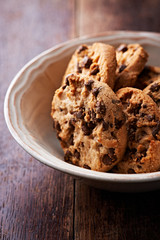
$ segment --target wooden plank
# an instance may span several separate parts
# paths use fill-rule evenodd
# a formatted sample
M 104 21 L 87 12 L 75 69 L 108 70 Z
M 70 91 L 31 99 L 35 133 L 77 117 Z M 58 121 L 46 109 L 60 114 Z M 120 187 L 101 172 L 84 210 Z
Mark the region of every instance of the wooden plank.
M 132 194 L 112 193 L 100 190 L 87 186 L 76 180 L 75 189 L 75 226 L 74 237 L 76 240 L 83 239 L 102 239 L 109 240 L 144 239 L 142 240 L 153 239 L 157 240 L 160 239 L 160 217 L 159 210 L 160 192 Z M 111 0 L 107 1 L 103 0 L 95 1 L 97 0 L 77 1 L 76 10 L 76 16 L 77 36 L 115 30 L 130 30 L 159 31 L 160 22 L 159 13 L 160 9 L 159 0 L 149 1 L 150 0 L 142 1 L 137 0 L 133 1 L 121 0 L 117 1 Z
M 74 1 L 56 0 L 54 1 L 50 0 L 46 1 L 42 0 L 30 1 L 13 0 L 11 1 L 2 1 L 0 11 L 0 27 L 1 31 L 0 40 L 0 73 L 1 71 L 0 85 L 0 172 L 0 239 L 14 240 L 33 239 L 73 239 L 73 221 L 74 183 L 73 178 L 52 169 L 42 164 L 31 157 L 21 149 L 11 136 L 4 121 L 3 112 L 3 102 L 6 90 L 11 80 L 21 67 L 32 58 L 41 52 L 56 44 L 74 37 Z
M 128 239 L 132 240 L 139 239 L 147 240 L 151 239 L 158 240 L 160 239 L 160 209 L 159 205 L 160 197 L 160 191 L 149 193 L 126 194 L 124 193 L 113 193 L 92 188 L 83 184 L 76 182 L 76 200 L 75 211 L 76 215 L 75 220 L 75 239 L 89 239 L 122 240 Z
M 90 0 L 84 1 L 86 0 L 77 1 L 77 29 L 78 27 L 77 33 L 79 36 L 83 35 L 90 34 L 107 31 L 120 30 L 132 30 L 151 31 L 160 32 L 160 20 L 159 16 L 160 8 L 159 0 L 155 0 L 151 1 L 150 0 L 142 1 L 136 0 L 132 1 L 122 0 L 114 1 L 116 0 Z

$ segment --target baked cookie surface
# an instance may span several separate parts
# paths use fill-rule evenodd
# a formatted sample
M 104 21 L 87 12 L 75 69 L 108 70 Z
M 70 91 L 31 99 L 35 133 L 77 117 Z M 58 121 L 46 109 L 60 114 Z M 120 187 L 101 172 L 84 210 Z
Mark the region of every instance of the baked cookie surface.
M 144 173 L 158 171 L 160 168 L 160 114 L 157 106 L 153 100 L 149 96 L 145 94 L 140 90 L 132 88 L 123 88 L 118 91 L 117 95 L 120 99 L 122 103 L 124 111 L 126 115 L 126 121 L 128 136 L 127 149 L 122 161 L 118 163 L 116 167 L 113 170 L 113 172 L 122 173 Z
M 160 77 L 159 75 L 159 79 L 155 81 L 146 87 L 143 91 L 144 93 L 150 96 L 157 105 L 160 110 Z
M 130 87 L 134 86 L 137 79 L 137 76 L 140 74 L 144 67 L 146 62 L 147 62 L 148 56 L 147 52 L 145 51 L 141 45 L 137 44 L 133 44 L 125 45 L 127 44 L 122 44 L 117 48 L 116 53 L 117 63 L 116 76 L 115 91 L 121 88 L 126 87 Z
M 142 90 L 152 83 L 158 80 L 160 80 L 160 67 L 150 66 L 145 66 L 143 70 L 138 77 L 134 87 L 139 88 L 137 89 L 142 89 Z
M 100 43 L 94 43 L 93 45 L 89 46 L 85 45 L 81 45 L 75 52 L 72 56 L 72 57 L 69 63 L 63 78 L 62 85 L 64 84 L 66 76 L 71 73 L 73 73 L 91 76 L 93 78 L 92 79 L 107 83 L 113 90 L 115 82 L 116 60 L 116 53 L 114 47 L 106 44 Z
M 116 95 L 106 83 L 95 81 L 90 77 L 71 74 L 65 78 L 65 85 L 61 86 L 55 93 L 53 98 L 51 115 L 53 119 L 55 128 L 62 147 L 65 153 L 64 157 L 65 161 L 89 169 L 99 171 L 108 171 L 118 162 L 122 159 L 126 146 L 127 135 L 125 123 L 125 117 L 122 111 L 122 106 L 120 101 Z

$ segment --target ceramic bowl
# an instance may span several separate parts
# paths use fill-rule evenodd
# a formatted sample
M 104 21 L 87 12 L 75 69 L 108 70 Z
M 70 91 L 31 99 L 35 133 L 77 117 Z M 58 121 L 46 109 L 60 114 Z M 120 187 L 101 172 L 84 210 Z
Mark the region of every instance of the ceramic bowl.
M 78 167 L 65 162 L 63 159 L 63 152 L 57 139 L 52 127 L 52 120 L 50 116 L 51 104 L 52 98 L 55 90 L 60 86 L 61 80 L 69 60 L 72 54 L 79 45 L 83 43 L 90 44 L 94 42 L 103 42 L 116 46 L 122 43 L 134 43 L 136 42 L 142 44 L 149 54 L 149 60 L 148 64 L 160 66 L 160 34 L 156 33 L 142 32 L 135 32 L 122 31 L 118 32 L 108 32 L 101 35 L 80 38 L 69 41 L 54 47 L 40 54 L 23 67 L 11 82 L 5 97 L 4 109 L 5 119 L 8 127 L 12 135 L 19 144 L 30 154 L 41 162 L 53 168 L 69 174 L 79 179 L 85 183 L 89 184 L 95 187 L 112 191 L 131 192 L 146 191 L 158 189 L 160 188 L 160 172 L 141 174 L 123 174 L 105 173 L 93 171 Z

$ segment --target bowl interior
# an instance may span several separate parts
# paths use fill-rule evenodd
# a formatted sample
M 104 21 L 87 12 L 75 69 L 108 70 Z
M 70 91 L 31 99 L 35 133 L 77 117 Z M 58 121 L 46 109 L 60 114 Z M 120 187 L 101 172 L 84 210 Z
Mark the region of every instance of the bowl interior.
M 160 64 L 160 44 L 159 35 L 149 35 L 146 33 L 125 33 L 117 33 L 110 36 L 101 36 L 90 38 L 84 38 L 70 41 L 52 49 L 50 49 L 38 56 L 25 66 L 17 75 L 13 81 L 8 91 L 6 98 L 6 108 L 5 115 L 7 123 L 12 134 L 15 138 L 27 151 L 40 160 L 48 165 L 52 166 L 64 171 L 77 174 L 84 173 L 89 176 L 94 174 L 94 172 L 71 165 L 63 161 L 63 152 L 57 139 L 52 127 L 52 120 L 50 116 L 52 98 L 55 91 L 61 84 L 62 78 L 70 58 L 73 53 L 78 46 L 83 43 L 91 44 L 98 41 L 114 45 L 115 47 L 122 43 L 134 43 L 136 42 L 142 44 L 149 54 L 149 59 L 148 64 L 159 66 Z M 102 176 L 103 178 L 107 177 L 107 173 L 101 173 L 95 172 L 95 176 Z

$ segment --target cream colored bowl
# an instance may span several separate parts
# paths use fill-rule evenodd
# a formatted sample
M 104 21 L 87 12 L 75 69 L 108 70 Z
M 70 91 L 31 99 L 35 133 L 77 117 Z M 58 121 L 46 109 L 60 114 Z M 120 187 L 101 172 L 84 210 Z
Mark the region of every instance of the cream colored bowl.
M 55 90 L 60 86 L 61 80 L 69 60 L 74 51 L 80 44 L 85 43 L 89 44 L 95 42 L 102 42 L 111 44 L 116 46 L 121 43 L 131 43 L 137 42 L 143 45 L 149 54 L 149 64 L 160 66 L 160 34 L 143 32 L 127 32 L 121 31 L 119 32 L 112 32 L 92 37 L 85 37 L 72 40 L 52 48 L 40 54 L 23 67 L 13 80 L 10 85 L 5 98 L 4 109 L 5 119 L 8 127 L 15 140 L 29 153 L 35 158 L 47 165 L 61 171 L 72 175 L 80 179 L 86 183 L 96 187 L 113 191 L 121 191 L 130 192 L 154 190 L 160 188 L 160 172 L 143 174 L 118 174 L 97 172 L 74 166 L 63 161 L 63 153 L 52 127 L 52 121 L 50 115 L 51 101 Z

